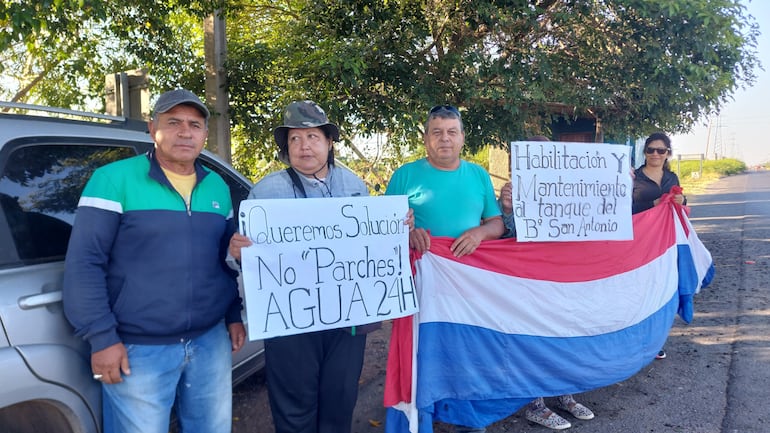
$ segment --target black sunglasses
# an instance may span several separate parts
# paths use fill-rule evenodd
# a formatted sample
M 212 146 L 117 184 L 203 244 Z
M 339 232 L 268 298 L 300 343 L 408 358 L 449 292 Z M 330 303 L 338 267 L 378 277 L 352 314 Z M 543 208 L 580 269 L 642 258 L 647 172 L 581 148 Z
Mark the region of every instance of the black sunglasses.
M 666 148 L 656 148 L 648 147 L 644 150 L 646 154 L 652 154 L 656 152 L 660 155 L 664 155 L 668 153 L 670 149 Z
M 436 105 L 429 110 L 429 115 L 442 111 L 446 111 L 454 114 L 458 116 L 458 117 L 462 117 L 459 111 L 456 107 L 449 105 Z

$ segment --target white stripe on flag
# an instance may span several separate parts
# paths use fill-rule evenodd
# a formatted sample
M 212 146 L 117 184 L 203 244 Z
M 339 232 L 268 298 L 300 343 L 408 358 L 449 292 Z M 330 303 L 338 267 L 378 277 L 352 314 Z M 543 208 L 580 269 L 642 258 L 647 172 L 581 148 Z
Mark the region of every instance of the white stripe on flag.
M 496 273 L 445 259 L 430 253 L 425 254 L 416 264 L 420 280 L 416 287 L 431 287 L 420 293 L 421 323 L 450 321 L 454 323 L 476 326 L 504 333 L 553 337 L 568 337 L 591 336 L 617 331 L 639 323 L 665 305 L 677 291 L 676 246 L 672 246 L 666 253 L 649 263 L 632 271 L 592 281 L 568 283 L 526 279 Z

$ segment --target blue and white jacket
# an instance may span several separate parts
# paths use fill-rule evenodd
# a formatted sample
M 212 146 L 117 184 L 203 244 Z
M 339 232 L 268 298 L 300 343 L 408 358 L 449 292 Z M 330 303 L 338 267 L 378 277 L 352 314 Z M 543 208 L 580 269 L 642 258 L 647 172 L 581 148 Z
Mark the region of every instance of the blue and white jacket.
M 128 344 L 169 344 L 196 337 L 224 319 L 226 323 L 241 322 L 242 301 L 238 291 L 236 275 L 225 263 L 229 240 L 235 230 L 230 190 L 221 177 L 195 162 L 196 180 L 189 207 L 169 182 L 152 152 L 112 163 L 96 170 L 88 182 L 80 199 L 65 262 L 63 296 L 64 310 L 77 335 L 89 341 L 93 353 L 120 342 Z

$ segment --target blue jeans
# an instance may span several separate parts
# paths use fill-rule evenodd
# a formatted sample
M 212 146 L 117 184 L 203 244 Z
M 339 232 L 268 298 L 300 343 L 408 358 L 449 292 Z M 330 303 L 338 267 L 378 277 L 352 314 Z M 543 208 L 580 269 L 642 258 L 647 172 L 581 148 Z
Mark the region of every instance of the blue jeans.
M 131 375 L 123 375 L 123 383 L 103 385 L 104 433 L 168 433 L 171 410 L 176 400 L 177 417 L 182 431 L 206 433 L 230 433 L 232 424 L 231 343 L 223 321 L 194 339 L 170 345 L 126 345 Z

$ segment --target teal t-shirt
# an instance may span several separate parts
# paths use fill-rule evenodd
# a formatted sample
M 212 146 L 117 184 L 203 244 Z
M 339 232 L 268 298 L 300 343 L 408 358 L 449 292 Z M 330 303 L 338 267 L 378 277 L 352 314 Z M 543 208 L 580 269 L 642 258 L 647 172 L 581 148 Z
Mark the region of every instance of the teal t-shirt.
M 424 158 L 413 162 L 406 164 L 395 171 L 387 187 L 386 195 L 408 195 L 409 208 L 414 209 L 415 227 L 429 230 L 432 236 L 458 237 L 467 230 L 480 225 L 481 220 L 501 215 L 489 174 L 479 165 L 462 160 L 460 166 L 452 171 L 437 170 Z

